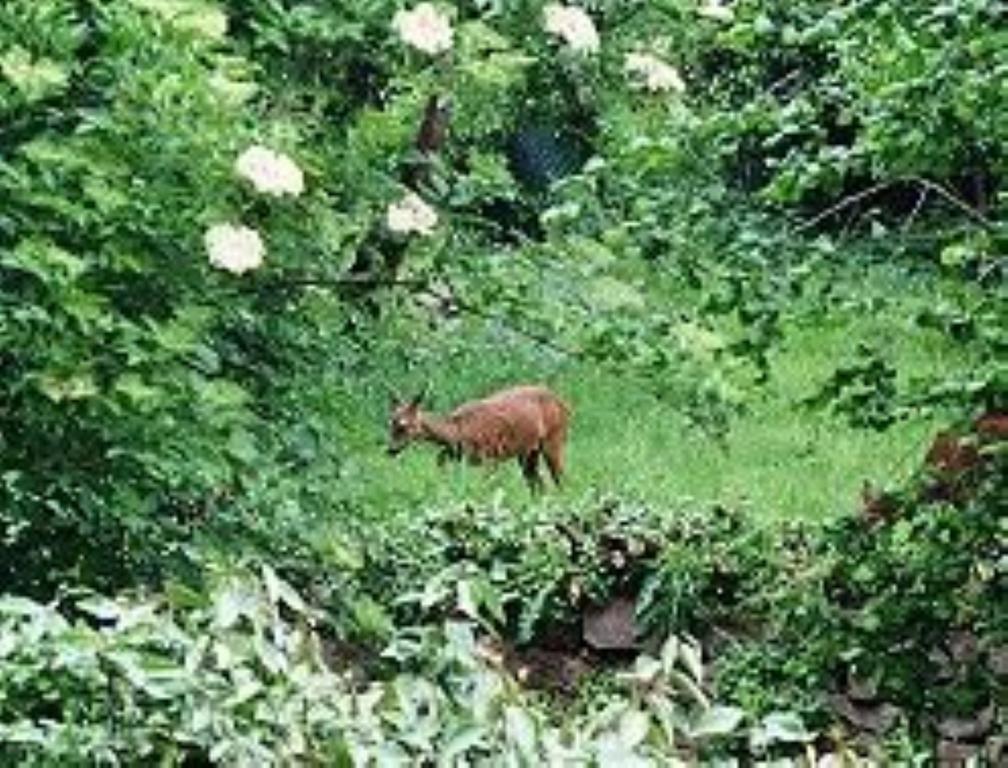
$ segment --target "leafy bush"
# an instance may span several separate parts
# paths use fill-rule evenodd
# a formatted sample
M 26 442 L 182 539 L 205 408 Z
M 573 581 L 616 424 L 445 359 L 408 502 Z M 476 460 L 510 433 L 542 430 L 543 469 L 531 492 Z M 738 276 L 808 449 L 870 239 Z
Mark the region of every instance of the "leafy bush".
M 335 244 L 316 233 L 335 231 L 328 195 L 309 178 L 308 193 L 297 201 L 259 197 L 232 171 L 241 152 L 257 140 L 292 149 L 309 168 L 315 161 L 285 120 L 262 120 L 252 129 L 250 63 L 230 56 L 221 46 L 223 16 L 211 6 L 195 6 L 177 16 L 160 4 L 93 5 L 54 1 L 43 3 L 8 3 L 2 11 L 2 51 L 19 41 L 32 46 L 22 67 L 8 71 L 3 109 L 13 115 L 2 133 L 4 217 L 0 235 L 0 261 L 4 274 L 3 335 L 5 378 L 3 405 L 5 527 L 14 557 L 5 576 L 36 590 L 65 575 L 96 584 L 156 565 L 160 547 L 183 536 L 188 512 L 233 489 L 237 478 L 275 451 L 252 404 L 311 345 L 320 321 L 332 319 L 332 309 L 279 318 L 291 301 L 264 279 L 215 273 L 204 254 L 204 236 L 215 223 L 243 220 L 268 231 L 267 260 L 294 271 L 322 258 L 299 255 L 329 250 Z M 62 73 L 44 93 L 28 90 L 41 67 Z M 276 344 L 298 336 L 300 344 Z
M 995 660 L 1005 647 L 1007 619 L 1001 585 L 1004 574 L 1003 539 L 1006 517 L 1003 457 L 995 451 L 989 464 L 970 480 L 967 500 L 929 500 L 931 481 L 909 487 L 904 494 L 887 497 L 888 513 L 880 522 L 864 516 L 838 519 L 807 540 L 811 566 L 795 581 L 773 590 L 758 636 L 724 658 L 725 692 L 751 708 L 776 707 L 781 700 L 809 713 L 825 710 L 830 695 L 845 696 L 851 683 L 870 687 L 872 700 L 895 708 L 916 735 L 944 733 L 956 717 L 971 722 L 990 704 L 1004 699 L 1006 681 Z
M 386 653 L 395 673 L 359 687 L 329 665 L 327 643 L 313 631 L 315 615 L 290 586 L 266 568 L 258 579 L 245 575 L 224 576 L 206 598 L 183 591 L 144 601 L 75 597 L 70 611 L 9 597 L 0 602 L 0 717 L 0 757 L 20 765 L 139 761 L 179 766 L 205 760 L 224 765 L 277 765 L 295 761 L 342 765 L 477 760 L 505 764 L 518 761 L 680 762 L 698 747 L 734 733 L 744 721 L 741 710 L 712 705 L 700 688 L 703 673 L 698 650 L 692 642 L 668 640 L 659 658 L 641 657 L 618 695 L 598 704 L 575 723 L 559 724 L 553 714 L 525 695 L 501 665 L 495 650 L 464 621 L 401 632 Z M 765 723 L 756 725 L 762 750 L 776 743 L 801 743 L 811 738 L 802 728 L 770 731 Z

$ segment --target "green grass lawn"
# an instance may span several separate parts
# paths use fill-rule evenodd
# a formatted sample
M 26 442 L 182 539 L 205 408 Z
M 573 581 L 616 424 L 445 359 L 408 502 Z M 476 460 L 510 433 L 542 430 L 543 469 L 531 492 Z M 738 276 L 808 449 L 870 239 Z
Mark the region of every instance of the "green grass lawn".
M 849 359 L 861 341 L 875 344 L 907 379 L 953 368 L 964 356 L 939 335 L 914 325 L 914 312 L 932 300 L 938 284 L 900 282 L 893 271 L 879 266 L 866 280 L 852 277 L 849 300 L 822 314 L 796 311 L 785 327 L 785 340 L 773 354 L 771 381 L 760 387 L 747 387 L 746 410 L 732 420 L 728 436 L 722 441 L 690 425 L 679 408 L 656 398 L 637 382 L 581 364 L 547 364 L 519 354 L 470 354 L 456 349 L 442 359 L 429 361 L 435 410 L 444 411 L 459 402 L 520 381 L 546 381 L 572 403 L 575 412 L 568 452 L 568 475 L 561 491 L 550 491 L 550 499 L 579 500 L 596 494 L 617 494 L 670 506 L 687 500 L 743 505 L 765 519 L 818 519 L 856 510 L 863 480 L 883 485 L 897 483 L 915 470 L 938 424 L 937 420 L 907 421 L 881 433 L 849 427 L 838 415 L 803 408 L 798 401 L 814 393 L 841 360 Z M 345 475 L 362 507 L 386 512 L 502 494 L 508 505 L 519 508 L 531 502 L 516 465 L 511 461 L 494 470 L 458 465 L 436 466 L 434 449 L 420 444 L 394 459 L 385 455 L 383 446 L 387 397 L 371 385 L 343 407 L 343 437 L 351 447 Z

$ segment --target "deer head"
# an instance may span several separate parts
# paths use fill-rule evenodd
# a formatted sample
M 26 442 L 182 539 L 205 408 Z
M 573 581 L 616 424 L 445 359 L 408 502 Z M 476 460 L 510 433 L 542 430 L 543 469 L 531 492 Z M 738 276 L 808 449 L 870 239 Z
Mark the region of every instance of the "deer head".
M 393 393 L 390 394 L 389 440 L 387 451 L 389 455 L 397 455 L 411 443 L 421 437 L 423 431 L 420 406 L 426 397 L 428 388 L 427 386 L 411 399 L 403 401 Z

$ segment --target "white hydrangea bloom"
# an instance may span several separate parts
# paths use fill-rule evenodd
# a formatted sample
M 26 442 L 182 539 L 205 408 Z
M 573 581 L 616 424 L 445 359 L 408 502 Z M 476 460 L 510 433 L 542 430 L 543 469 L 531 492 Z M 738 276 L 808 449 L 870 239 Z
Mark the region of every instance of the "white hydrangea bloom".
M 590 16 L 582 9 L 576 6 L 568 6 L 558 3 L 550 3 L 544 7 L 544 27 L 546 31 L 561 38 L 570 48 L 578 52 L 589 53 L 597 51 L 600 46 L 600 40 L 598 32 Z
M 238 275 L 262 266 L 265 249 L 263 242 L 257 231 L 244 226 L 222 223 L 211 226 L 204 235 L 204 243 L 209 256 L 209 262 L 215 267 Z
M 431 3 L 422 2 L 409 11 L 401 10 L 393 16 L 392 26 L 404 43 L 430 55 L 434 55 L 451 50 L 453 43 L 453 32 L 450 20 Z
M 734 11 L 721 0 L 706 0 L 705 4 L 698 8 L 697 13 L 704 17 L 723 22 L 731 22 L 734 18 Z
M 428 235 L 432 233 L 438 222 L 437 212 L 415 193 L 409 192 L 399 201 L 392 203 L 388 206 L 386 219 L 388 228 L 394 232 L 403 234 L 416 233 L 422 235 Z
M 290 157 L 260 145 L 252 145 L 237 158 L 235 169 L 238 174 L 250 181 L 257 191 L 276 196 L 290 195 L 297 196 L 304 191 L 304 179 L 302 171 Z
M 630 53 L 626 56 L 624 68 L 627 72 L 639 77 L 644 87 L 648 90 L 654 92 L 668 91 L 685 92 L 685 84 L 677 69 L 653 55 L 645 53 Z

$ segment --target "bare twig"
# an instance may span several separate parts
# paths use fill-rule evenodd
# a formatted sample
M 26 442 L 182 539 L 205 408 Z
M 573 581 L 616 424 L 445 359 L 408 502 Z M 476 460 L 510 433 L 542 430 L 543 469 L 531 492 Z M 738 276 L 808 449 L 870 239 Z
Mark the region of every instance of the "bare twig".
M 984 216 L 981 212 L 941 185 L 928 179 L 918 176 L 909 176 L 906 180 L 913 182 L 928 190 L 933 191 L 956 207 L 987 228 L 991 228 L 993 225 L 991 221 Z
M 903 230 L 904 232 L 908 231 L 917 215 L 922 208 L 930 192 L 929 187 L 922 187 L 917 200 L 911 212 L 903 224 Z
M 922 189 L 922 193 L 915 206 L 908 222 L 916 216 L 924 202 L 927 192 L 934 192 L 983 226 L 989 228 L 993 227 L 993 223 L 979 211 L 943 186 L 923 177 L 912 175 L 881 182 L 841 200 L 807 221 L 798 225 L 794 231 L 800 233 L 812 228 L 826 219 L 870 197 L 899 184 L 914 184 Z
M 801 69 L 796 69 L 774 82 L 766 89 L 767 93 L 773 94 L 777 90 L 789 85 L 792 81 L 800 77 L 803 74 Z
M 799 225 L 795 228 L 795 232 L 799 233 L 812 228 L 822 221 L 837 213 L 842 211 L 851 206 L 892 186 L 896 181 L 887 181 L 872 186 L 853 195 L 847 197 L 813 217 L 813 218 Z
M 429 284 L 428 280 L 416 278 L 402 278 L 386 277 L 367 273 L 353 274 L 336 277 L 314 276 L 298 276 L 281 278 L 271 281 L 272 285 L 299 287 L 347 287 L 351 286 L 370 287 L 395 287 L 426 288 Z

